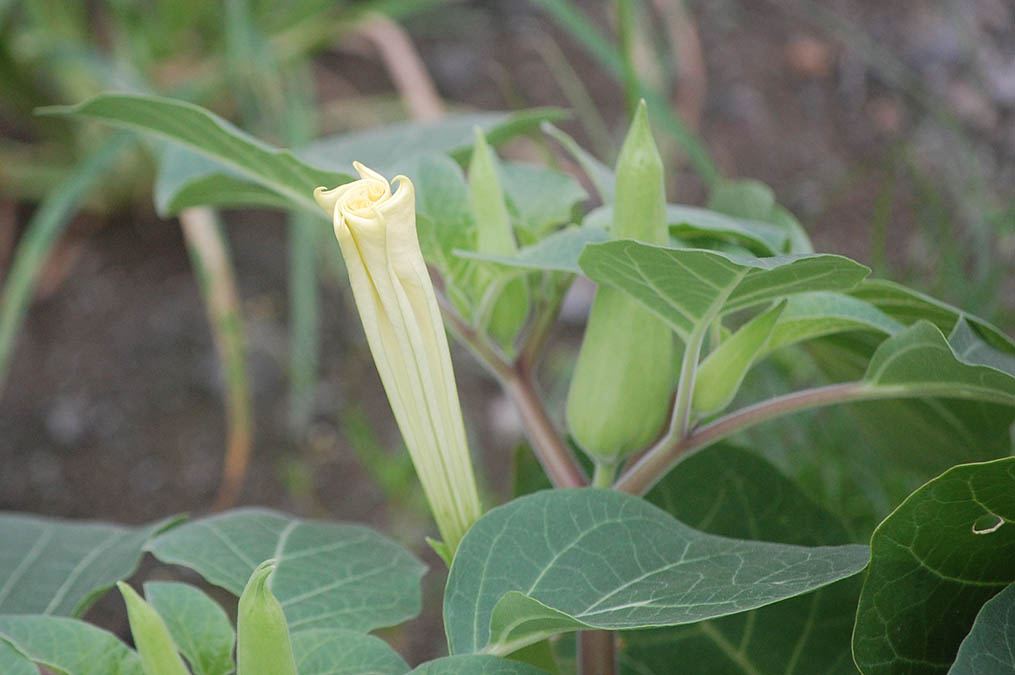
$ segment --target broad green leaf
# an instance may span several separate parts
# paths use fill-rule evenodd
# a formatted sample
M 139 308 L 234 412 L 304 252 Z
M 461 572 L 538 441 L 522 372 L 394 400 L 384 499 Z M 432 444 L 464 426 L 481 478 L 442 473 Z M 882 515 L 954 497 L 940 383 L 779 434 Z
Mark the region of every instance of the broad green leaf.
M 545 671 L 530 665 L 487 655 L 458 655 L 439 659 L 422 664 L 411 671 L 410 675 L 546 675 Z
M 565 114 L 558 109 L 542 108 L 511 113 L 491 112 L 449 115 L 435 121 L 398 123 L 374 129 L 321 138 L 296 152 L 300 157 L 312 165 L 343 172 L 355 159 L 390 178 L 403 171 L 417 158 L 424 155 L 449 154 L 458 159 L 464 159 L 474 143 L 474 127 L 482 129 L 490 145 L 498 145 L 517 135 L 534 129 L 542 122 L 561 118 Z
M 871 540 L 872 559 L 861 592 L 853 638 L 853 653 L 857 664 L 865 675 L 904 672 L 916 675 L 947 672 L 983 604 L 1015 580 L 1015 458 L 1010 457 L 989 462 L 956 466 L 912 493 L 875 531 Z
M 787 234 L 777 227 L 767 223 L 737 219 L 712 210 L 680 204 L 666 204 L 666 216 L 671 234 L 687 241 L 712 238 L 733 242 L 744 246 L 760 255 L 775 255 L 785 251 L 788 239 Z M 586 226 L 597 227 L 608 230 L 612 224 L 613 214 L 613 204 L 606 204 L 588 213 L 583 221 Z
M 293 652 L 300 675 L 403 675 L 411 670 L 406 662 L 381 639 L 355 631 L 326 629 L 316 629 L 297 632 L 292 639 Z
M 984 604 L 976 618 L 971 631 L 961 643 L 954 663 L 949 671 L 949 675 L 1015 675 L 1015 585 L 1011 585 Z
M 85 622 L 70 618 L 39 615 L 0 615 L 0 641 L 8 641 L 18 651 L 35 663 L 73 675 L 144 675 L 139 656 L 112 634 Z
M 1015 376 L 987 366 L 973 365 L 960 361 L 940 330 L 929 321 L 920 321 L 909 328 L 889 338 L 874 352 L 864 379 L 873 389 L 900 396 L 933 396 L 977 400 L 1015 406 Z
M 967 363 L 978 365 L 985 365 L 1009 374 L 1015 376 L 1015 347 L 1011 350 L 994 347 L 983 339 L 967 318 L 963 316 L 956 324 L 949 336 L 948 341 L 958 358 Z
M 183 101 L 160 97 L 131 94 L 102 94 L 74 106 L 59 106 L 41 109 L 44 114 L 73 115 L 145 132 L 182 145 L 192 151 L 216 161 L 230 171 L 283 196 L 294 204 L 313 211 L 320 211 L 312 195 L 313 189 L 320 185 L 333 186 L 349 181 L 349 175 L 324 170 L 301 160 L 288 150 L 273 147 L 252 137 L 216 115 L 200 107 Z
M 787 299 L 786 307 L 777 322 L 767 348 L 768 353 L 792 344 L 835 333 L 858 330 L 887 335 L 895 334 L 905 328 L 903 324 L 872 305 L 849 295 L 827 292 L 800 293 Z
M 39 670 L 34 663 L 20 652 L 12 645 L 4 640 L 0 639 L 0 671 L 6 675 L 39 675 Z
M 136 569 L 146 543 L 154 535 L 176 524 L 179 520 L 169 519 L 134 528 L 104 523 L 67 521 L 22 514 L 5 513 L 0 515 L 0 614 L 41 614 L 71 616 L 81 616 L 94 601 L 115 583 L 132 575 Z
M 155 208 L 159 215 L 165 218 L 176 214 L 186 208 L 194 206 L 217 206 L 226 207 L 249 206 L 285 209 L 293 206 L 287 197 L 258 183 L 247 180 L 205 156 L 192 152 L 181 146 L 168 144 L 160 154 L 154 189 Z M 318 208 L 316 214 L 325 219 L 326 214 Z
M 634 675 L 669 675 L 677 662 L 682 673 L 717 675 L 843 675 L 856 672 L 850 653 L 850 640 L 860 579 L 843 580 L 808 594 L 745 613 L 685 626 L 625 634 L 626 649 L 621 658 L 622 671 Z M 809 499 L 795 484 L 757 455 L 731 445 L 718 444 L 686 458 L 646 497 L 682 522 L 714 535 L 810 546 L 843 544 L 850 540 L 841 522 Z
M 155 539 L 145 548 L 163 562 L 184 565 L 195 570 L 211 583 L 222 587 L 238 597 L 255 567 L 262 561 L 272 558 L 278 561 L 271 583 L 271 590 L 283 606 L 292 632 L 317 628 L 341 628 L 366 632 L 382 626 L 389 626 L 414 617 L 420 609 L 419 581 L 426 568 L 416 557 L 379 533 L 360 525 L 302 520 L 277 512 L 260 509 L 239 509 L 188 523 Z
M 684 624 L 745 611 L 798 595 L 856 573 L 866 565 L 867 549 L 861 546 L 808 548 L 717 537 L 693 530 L 641 499 L 610 490 L 584 489 L 546 491 L 519 498 L 484 515 L 463 539 L 450 570 L 444 605 L 445 626 L 452 654 L 481 652 L 504 655 L 560 631 L 579 628 L 626 629 Z
M 654 246 L 628 240 L 587 245 L 579 260 L 582 269 L 594 282 L 607 284 L 628 293 L 670 324 L 684 341 L 695 330 L 718 316 L 801 292 L 846 290 L 854 286 L 869 272 L 868 268 L 844 257 L 831 255 L 787 256 L 764 258 L 746 258 L 697 249 L 678 249 Z
M 454 250 L 457 257 L 491 262 L 524 269 L 551 270 L 570 272 L 577 274 L 582 273 L 577 261 L 587 244 L 609 241 L 609 234 L 602 229 L 585 226 L 581 227 L 573 226 L 563 229 L 548 236 L 537 243 L 521 249 L 515 256 L 491 256 L 465 250 Z
M 235 634 L 228 617 L 220 605 L 196 587 L 184 583 L 170 582 L 148 582 L 144 584 L 145 598 L 161 616 L 181 654 L 185 657 L 195 675 L 218 675 L 231 672 L 234 668 L 232 655 L 235 638 Z
M 991 345 L 1003 351 L 1015 351 L 1015 343 L 999 329 L 983 319 L 966 314 L 961 310 L 936 299 L 893 282 L 879 279 L 867 279 L 848 293 L 853 296 L 872 304 L 899 321 L 908 325 L 920 320 L 926 320 L 936 325 L 943 333 L 948 334 L 954 329 L 958 320 L 964 316 L 979 334 Z
M 710 415 L 723 409 L 731 403 L 742 383 L 747 372 L 766 351 L 773 329 L 785 306 L 785 299 L 775 306 L 756 316 L 727 338 L 700 363 L 695 379 L 692 408 L 698 415 Z
M 532 236 L 538 238 L 551 227 L 573 222 L 573 211 L 576 204 L 587 199 L 588 195 L 578 182 L 568 174 L 536 164 L 512 162 L 502 162 L 502 181 L 509 211 L 516 226 L 530 232 Z

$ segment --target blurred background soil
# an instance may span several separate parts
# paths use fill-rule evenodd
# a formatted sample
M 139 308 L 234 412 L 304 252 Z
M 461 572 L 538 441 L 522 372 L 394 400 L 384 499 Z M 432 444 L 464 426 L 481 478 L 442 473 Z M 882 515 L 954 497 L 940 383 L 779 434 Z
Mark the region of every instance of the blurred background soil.
M 1015 300 L 1015 6 L 1007 0 L 919 1 L 698 0 L 687 4 L 686 38 L 685 72 L 672 97 L 726 175 L 764 180 L 807 227 L 818 250 L 847 254 L 891 277 L 987 316 L 1012 330 Z M 77 217 L 44 268 L 40 290 L 27 316 L 0 399 L 0 509 L 137 523 L 180 512 L 207 511 L 219 485 L 225 432 L 222 376 L 204 308 L 178 223 L 157 218 L 144 192 L 107 215 L 89 211 Z M 441 566 L 424 548 L 419 530 L 433 525 L 390 506 L 390 496 L 357 457 L 380 447 L 403 505 L 419 499 L 358 323 L 338 266 L 321 274 L 321 360 L 311 423 L 301 435 L 289 433 L 286 410 L 288 349 L 286 232 L 281 214 L 265 211 L 232 211 L 224 215 L 242 304 L 256 417 L 252 461 L 239 502 L 376 525 L 426 557 L 439 576 Z M 556 48 L 582 79 L 608 133 L 597 138 L 575 120 L 562 125 L 593 149 L 612 152 L 627 120 L 621 88 L 571 37 L 528 2 L 506 0 L 442 5 L 404 22 L 443 100 L 453 110 L 570 104 L 548 67 L 545 52 Z M 385 118 L 404 117 L 388 73 L 369 46 L 354 42 L 319 54 L 314 65 L 315 86 L 335 107 L 350 103 L 342 131 Z M 494 503 L 505 495 L 511 448 L 520 440 L 520 430 L 496 386 L 461 349 L 455 361 L 473 447 Z M 0 271 L 36 205 L 31 199 L 8 195 L 0 200 Z M 705 192 L 672 143 L 664 140 L 672 173 L 670 200 L 701 204 Z M 432 630 L 408 631 L 408 651 L 420 659 L 437 650 Z M 580 6 L 604 32 L 615 31 L 608 3 L 584 2 Z M 357 100 L 390 94 L 387 112 L 379 116 Z M 580 320 L 557 331 L 565 348 L 580 339 Z M 567 372 L 567 348 L 551 353 L 551 366 Z M 428 613 L 439 612 L 439 584 L 431 586 Z M 0 131 L 17 137 L 19 128 L 5 120 Z

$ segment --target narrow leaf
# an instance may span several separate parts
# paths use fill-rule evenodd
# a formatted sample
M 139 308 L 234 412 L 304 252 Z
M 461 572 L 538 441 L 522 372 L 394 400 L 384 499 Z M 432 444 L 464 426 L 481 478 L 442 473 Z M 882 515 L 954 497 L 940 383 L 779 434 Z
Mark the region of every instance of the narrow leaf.
M 183 101 L 161 97 L 132 94 L 102 94 L 74 106 L 57 106 L 40 109 L 41 114 L 72 115 L 146 132 L 182 145 L 193 151 L 217 162 L 230 171 L 283 196 L 294 204 L 313 211 L 320 211 L 312 197 L 313 188 L 321 185 L 334 186 L 349 180 L 348 175 L 320 169 L 299 159 L 290 151 L 273 147 L 247 134 L 225 120 L 200 107 Z

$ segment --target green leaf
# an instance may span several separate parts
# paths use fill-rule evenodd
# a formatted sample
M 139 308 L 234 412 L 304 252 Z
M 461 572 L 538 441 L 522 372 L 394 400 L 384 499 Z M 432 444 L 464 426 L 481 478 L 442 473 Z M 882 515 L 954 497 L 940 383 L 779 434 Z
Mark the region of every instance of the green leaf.
M 360 633 L 346 630 L 316 629 L 296 633 L 292 639 L 294 655 L 300 675 L 403 675 L 411 670 L 406 662 L 381 639 Z
M 605 203 L 610 203 L 614 202 L 615 186 L 615 176 L 613 170 L 579 145 L 572 137 L 548 122 L 544 122 L 540 127 L 543 132 L 556 140 L 577 162 L 596 190 L 601 201 Z
M 293 205 L 285 196 L 262 185 L 245 179 L 209 158 L 176 145 L 169 145 L 160 153 L 154 189 L 154 200 L 157 213 L 165 219 L 189 207 L 196 206 L 209 206 L 232 207 L 243 206 L 287 209 Z M 323 218 L 328 216 L 318 207 L 316 214 Z
M 955 307 L 896 283 L 879 279 L 866 279 L 848 294 L 874 305 L 892 317 L 908 325 L 920 320 L 927 320 L 936 325 L 943 333 L 948 334 L 954 329 L 959 319 L 965 317 L 974 329 L 978 333 L 990 344 L 996 348 L 1010 352 L 1015 351 L 1015 343 L 999 329 L 983 319 L 969 315 Z
M 576 628 L 625 629 L 683 624 L 745 611 L 806 592 L 856 573 L 866 565 L 867 550 L 860 546 L 808 548 L 722 538 L 695 531 L 641 499 L 611 490 L 583 489 L 546 491 L 520 498 L 485 514 L 464 537 L 452 565 L 445 594 L 444 615 L 450 650 L 453 654 L 480 652 L 504 655 L 555 633 Z
M 708 239 L 714 238 L 742 245 L 760 255 L 767 256 L 775 255 L 786 250 L 788 239 L 787 234 L 779 228 L 767 223 L 737 219 L 712 210 L 680 204 L 667 204 L 665 213 L 671 234 L 685 240 Z M 613 204 L 606 204 L 588 213 L 583 221 L 585 225 L 609 229 L 613 219 Z
M 144 675 L 140 658 L 114 635 L 85 622 L 70 618 L 38 615 L 0 616 L 0 644 L 4 639 L 34 663 L 74 675 Z
M 624 635 L 627 646 L 622 656 L 623 672 L 641 675 L 668 675 L 679 661 L 682 673 L 706 673 L 710 675 L 803 675 L 813 673 L 836 675 L 856 672 L 850 654 L 850 640 L 860 579 L 844 580 L 807 594 L 749 612 L 690 625 Z M 651 491 L 647 498 L 679 520 L 710 534 L 808 546 L 835 545 L 850 541 L 842 523 L 807 497 L 798 486 L 754 453 L 726 444 L 718 444 L 686 458 Z
M 984 604 L 977 616 L 972 629 L 960 645 L 954 664 L 949 671 L 949 675 L 1015 675 L 1015 585 L 1011 585 Z
M 919 321 L 911 327 L 889 338 L 874 352 L 864 379 L 873 388 L 890 395 L 909 396 L 933 396 L 977 400 L 1015 406 L 1015 376 L 987 366 L 966 364 L 958 359 L 953 349 L 939 329 L 929 321 Z
M 587 193 L 573 177 L 565 173 L 535 164 L 512 162 L 503 162 L 501 176 L 509 211 L 516 226 L 530 232 L 532 237 L 540 238 L 550 227 L 573 222 L 573 212 L 576 204 L 589 198 Z
M 320 210 L 312 196 L 313 189 L 321 185 L 332 186 L 349 181 L 348 174 L 323 170 L 301 160 L 288 150 L 273 147 L 252 137 L 216 115 L 200 107 L 183 101 L 160 97 L 131 94 L 102 94 L 74 106 L 57 106 L 40 109 L 41 114 L 69 115 L 101 121 L 118 126 L 146 132 L 182 145 L 193 151 L 217 162 L 230 171 L 283 196 L 294 204 L 316 212 Z
M 170 519 L 134 528 L 102 523 L 64 521 L 29 515 L 8 513 L 0 515 L 0 540 L 3 544 L 0 554 L 0 614 L 40 614 L 81 616 L 93 602 L 116 582 L 128 578 L 136 569 L 146 543 L 152 536 L 175 525 L 180 520 Z
M 869 272 L 868 268 L 845 257 L 830 255 L 788 256 L 764 258 L 746 258 L 697 249 L 678 249 L 654 246 L 627 240 L 587 245 L 579 260 L 582 269 L 593 281 L 610 285 L 629 294 L 669 323 L 685 341 L 695 329 L 721 315 L 802 292 L 846 290 L 854 286 Z
M 713 185 L 708 204 L 709 208 L 737 218 L 772 224 L 778 227 L 786 233 L 789 245 L 788 252 L 799 254 L 809 254 L 815 251 L 804 229 L 793 215 L 788 210 L 776 203 L 774 193 L 770 187 L 759 181 L 751 179 L 723 179 Z
M 827 292 L 800 293 L 787 299 L 786 307 L 777 322 L 767 348 L 768 353 L 789 345 L 836 333 L 861 330 L 886 335 L 892 335 L 904 329 L 904 325 L 874 306 L 849 295 Z
M 6 675 L 39 675 L 39 670 L 33 662 L 16 649 L 12 644 L 0 639 L 0 671 Z
M 371 130 L 361 131 L 322 138 L 297 151 L 301 158 L 316 166 L 342 171 L 355 160 L 360 162 L 390 178 L 407 169 L 420 155 L 449 154 L 458 159 L 464 159 L 474 144 L 474 127 L 480 127 L 491 145 L 498 145 L 519 134 L 530 131 L 544 121 L 560 119 L 565 115 L 561 110 L 552 108 L 538 108 L 511 113 L 501 112 L 475 113 L 445 116 L 436 121 L 398 123 Z
M 872 560 L 860 596 L 853 641 L 854 659 L 866 675 L 903 672 L 915 675 L 947 672 L 983 604 L 1015 580 L 1015 480 L 1015 457 L 954 467 L 917 490 L 877 527 L 871 539 Z
M 1015 349 L 998 348 L 989 344 L 973 326 L 973 324 L 964 316 L 957 322 L 948 339 L 949 343 L 959 359 L 969 364 L 988 366 L 1009 374 L 1015 376 Z
M 270 588 L 283 606 L 292 633 L 313 628 L 342 628 L 366 632 L 382 626 L 394 625 L 415 616 L 420 610 L 419 580 L 426 568 L 416 557 L 383 535 L 360 525 L 301 520 L 278 512 L 260 509 L 239 509 L 188 523 L 155 539 L 145 548 L 163 562 L 188 566 L 212 583 L 238 596 L 243 590 L 248 578 L 260 561 L 272 558 L 278 561 Z
M 458 655 L 439 659 L 422 664 L 411 671 L 410 675 L 546 675 L 545 671 L 527 664 L 486 655 Z
M 537 243 L 521 249 L 515 256 L 497 256 L 480 254 L 473 251 L 456 249 L 454 253 L 457 257 L 474 260 L 486 261 L 524 269 L 565 271 L 577 274 L 582 272 L 577 262 L 587 244 L 609 241 L 609 234 L 602 229 L 584 226 L 580 227 L 572 226 L 563 229 L 548 236 Z
M 186 658 L 194 675 L 218 675 L 231 672 L 234 668 L 232 654 L 235 638 L 235 634 L 228 617 L 220 605 L 196 587 L 184 583 L 170 582 L 146 582 L 144 586 L 145 598 L 161 616 L 181 654 Z

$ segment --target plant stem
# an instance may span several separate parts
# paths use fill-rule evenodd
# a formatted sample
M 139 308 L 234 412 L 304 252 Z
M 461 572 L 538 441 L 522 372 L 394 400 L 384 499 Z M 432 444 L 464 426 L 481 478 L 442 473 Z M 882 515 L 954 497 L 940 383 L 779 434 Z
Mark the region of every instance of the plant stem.
M 515 405 L 521 417 L 523 426 L 541 465 L 555 487 L 580 487 L 588 484 L 588 480 L 570 450 L 564 443 L 554 427 L 536 390 L 534 381 L 529 372 L 515 367 L 509 377 L 500 381 L 505 392 Z
M 536 390 L 530 362 L 524 361 L 517 364 L 510 364 L 497 347 L 462 318 L 443 294 L 438 292 L 437 297 L 443 313 L 454 334 L 500 382 L 503 389 L 518 411 L 528 438 L 541 465 L 555 487 L 580 487 L 588 484 L 587 478 L 574 457 L 557 432 Z
M 686 455 L 752 426 L 790 413 L 827 405 L 869 399 L 891 397 L 892 392 L 871 388 L 862 382 L 850 382 L 808 389 L 767 400 L 744 408 L 691 431 L 682 438 L 675 441 L 669 440 L 669 434 L 646 453 L 643 457 L 624 473 L 614 485 L 615 489 L 637 495 L 644 495 Z
M 581 631 L 578 635 L 578 666 L 577 670 L 580 675 L 613 675 L 617 672 L 616 659 L 615 634 L 611 631 Z

